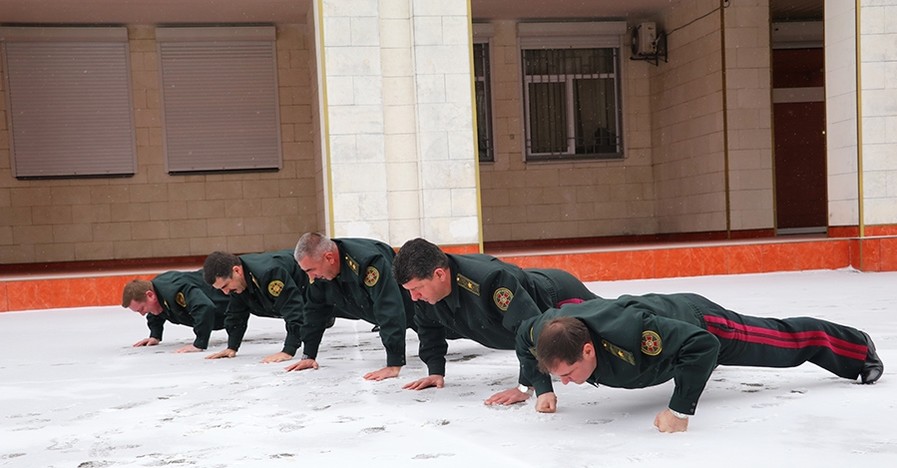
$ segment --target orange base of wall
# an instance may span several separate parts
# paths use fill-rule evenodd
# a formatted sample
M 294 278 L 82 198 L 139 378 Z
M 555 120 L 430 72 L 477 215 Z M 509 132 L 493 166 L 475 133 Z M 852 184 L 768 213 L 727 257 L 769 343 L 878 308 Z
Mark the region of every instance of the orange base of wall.
M 585 281 L 596 281 L 795 271 L 852 267 L 866 272 L 897 271 L 897 229 L 876 230 L 880 237 L 864 237 L 836 236 L 831 231 L 828 238 L 781 238 L 677 244 L 662 244 L 644 245 L 630 244 L 599 248 L 577 247 L 564 250 L 495 253 L 499 258 L 526 268 L 560 268 L 568 271 Z M 122 287 L 133 278 L 151 279 L 156 273 L 146 272 L 127 274 L 120 270 L 109 269 L 106 273 L 88 273 L 68 272 L 59 275 L 21 276 L 0 279 L 0 312 L 51 308 L 120 305 Z M 473 253 L 478 251 L 477 245 L 455 245 L 444 248 L 448 253 Z M 159 267 L 158 272 L 176 268 L 187 269 L 184 264 L 173 267 Z M 837 234 L 849 234 L 851 228 L 843 228 Z

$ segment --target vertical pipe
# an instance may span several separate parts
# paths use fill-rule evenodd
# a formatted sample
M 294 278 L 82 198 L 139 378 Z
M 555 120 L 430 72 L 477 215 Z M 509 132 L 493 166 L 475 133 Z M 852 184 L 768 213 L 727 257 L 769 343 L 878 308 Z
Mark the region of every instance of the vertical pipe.
M 856 78 L 856 106 L 857 110 L 856 121 L 857 143 L 857 186 L 858 220 L 859 238 L 858 242 L 859 268 L 862 272 L 865 268 L 864 261 L 863 248 L 865 233 L 864 204 L 863 171 L 863 134 L 862 89 L 861 30 L 861 0 L 855 0 L 855 56 Z
M 725 24 L 725 15 L 724 11 L 728 4 L 728 0 L 720 0 L 719 8 L 720 14 L 721 58 L 722 106 L 723 138 L 724 178 L 725 206 L 726 224 L 726 237 L 731 239 L 731 204 L 729 164 L 728 117 L 727 90 L 727 70 L 726 55 Z

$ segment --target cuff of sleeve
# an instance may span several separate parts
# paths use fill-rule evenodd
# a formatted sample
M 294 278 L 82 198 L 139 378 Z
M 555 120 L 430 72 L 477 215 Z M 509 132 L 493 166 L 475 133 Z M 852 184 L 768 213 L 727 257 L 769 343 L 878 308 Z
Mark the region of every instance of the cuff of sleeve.
M 387 354 L 387 366 L 392 367 L 400 367 L 405 365 L 406 363 L 405 357 L 402 355 L 397 355 Z
M 536 383 L 534 386 L 536 395 L 541 395 L 545 393 L 553 392 L 553 387 L 549 381 L 547 384 L 541 383 Z
M 297 349 L 297 347 L 286 345 L 282 348 L 282 352 L 288 354 L 292 356 L 295 356 Z
M 440 375 L 445 376 L 445 360 L 437 363 L 427 363 L 428 373 L 430 375 Z
M 687 415 L 694 415 L 697 402 L 692 403 L 674 398 L 670 402 L 669 409 L 674 412 L 678 412 Z

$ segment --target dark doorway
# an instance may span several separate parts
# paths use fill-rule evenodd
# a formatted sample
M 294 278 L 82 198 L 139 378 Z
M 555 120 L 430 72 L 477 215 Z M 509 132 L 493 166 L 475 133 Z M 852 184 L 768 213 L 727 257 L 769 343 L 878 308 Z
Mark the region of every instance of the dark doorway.
M 773 49 L 773 115 L 776 210 L 776 225 L 779 233 L 824 232 L 827 225 L 827 187 L 824 86 L 824 57 L 823 48 Z

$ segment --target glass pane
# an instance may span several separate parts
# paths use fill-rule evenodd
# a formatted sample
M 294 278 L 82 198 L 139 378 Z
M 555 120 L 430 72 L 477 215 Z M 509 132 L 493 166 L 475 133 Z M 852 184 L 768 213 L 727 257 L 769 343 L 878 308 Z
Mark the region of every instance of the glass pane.
M 489 59 L 489 49 L 487 43 L 474 44 L 475 97 L 476 101 L 476 111 L 479 161 L 494 161 L 493 142 L 491 126 L 491 109 Z
M 484 70 L 485 58 L 488 53 L 488 44 L 473 44 L 474 64 L 474 76 L 481 79 L 485 74 Z
M 605 153 L 618 153 L 616 137 L 616 115 L 614 103 L 614 83 L 612 79 L 580 79 L 574 81 L 574 90 L 576 107 L 575 114 L 576 154 Z
M 609 48 L 589 48 L 587 49 L 531 49 L 523 51 L 524 59 L 524 73 L 528 75 L 588 74 L 614 74 L 614 50 Z
M 565 83 L 530 83 L 529 88 L 529 97 L 528 116 L 530 124 L 530 153 L 567 153 L 567 145 Z
M 486 83 L 480 81 L 475 82 L 476 103 L 477 128 L 479 159 L 482 161 L 493 161 L 491 150 L 491 138 L 488 111 L 488 95 L 486 91 Z

